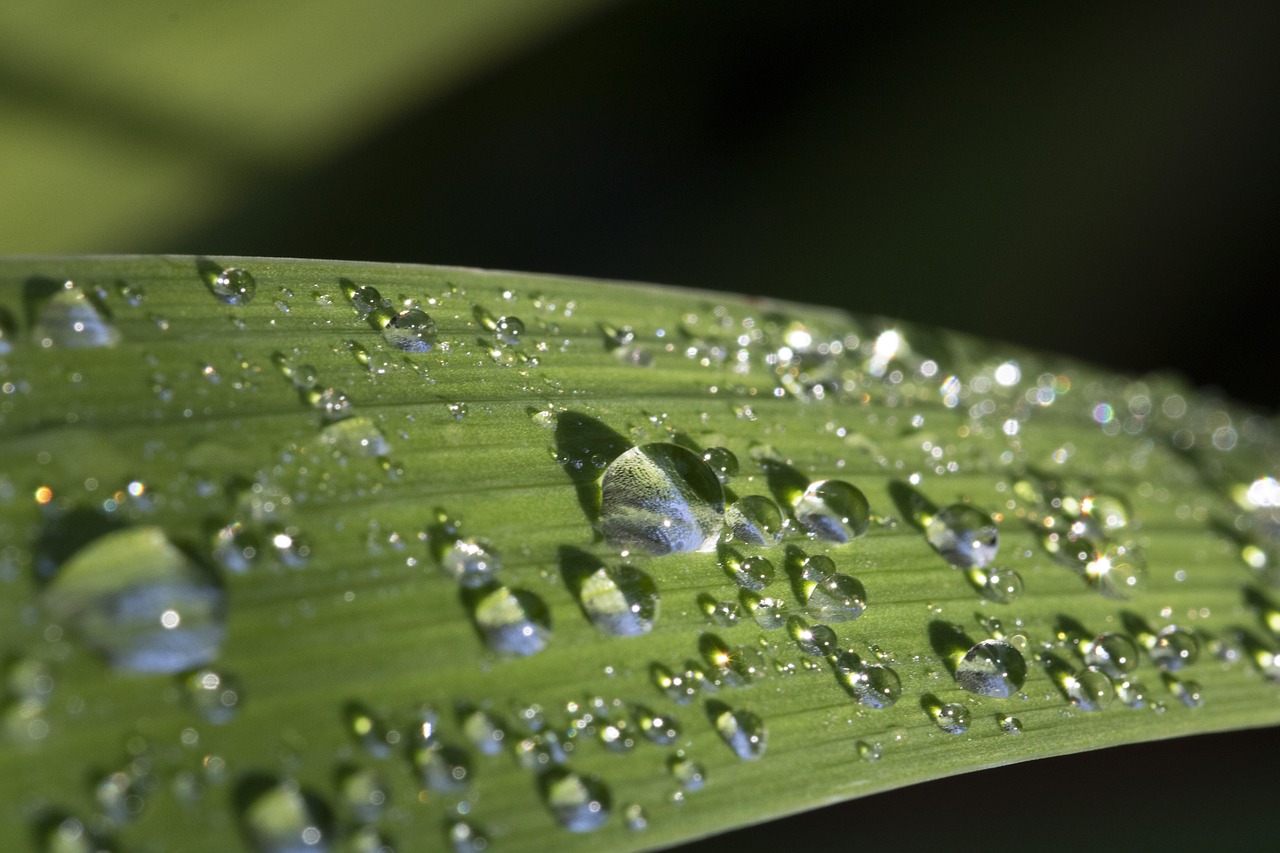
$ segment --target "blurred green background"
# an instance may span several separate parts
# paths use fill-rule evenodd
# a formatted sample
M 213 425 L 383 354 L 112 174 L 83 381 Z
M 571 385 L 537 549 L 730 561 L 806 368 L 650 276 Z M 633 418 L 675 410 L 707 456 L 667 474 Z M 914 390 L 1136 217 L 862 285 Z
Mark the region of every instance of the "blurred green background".
M 454 264 L 661 282 L 770 295 L 931 322 L 1091 359 L 1132 373 L 1166 367 L 1272 412 L 1280 401 L 1277 322 L 1280 253 L 1280 5 L 1272 3 L 980 4 L 635 0 L 272 0 L 115 1 L 13 0 L 0 5 L 0 254 L 165 252 L 290 256 Z M 1098 783 L 1122 784 L 1135 805 L 1091 820 L 1106 839 L 1173 843 L 1213 839 L 1223 823 L 1270 818 L 1262 792 L 1237 778 L 1258 754 L 1280 755 L 1275 732 L 1135 748 L 938 783 L 710 843 L 705 850 L 819 837 L 870 843 L 909 840 L 922 802 L 941 826 L 988 814 L 987 790 L 1025 797 L 1033 822 L 1009 825 L 992 841 L 1053 847 L 1046 829 L 1080 817 L 1033 803 Z M 1175 795 L 1174 769 L 1195 770 L 1217 766 L 1195 781 L 1197 812 Z M 1133 827 L 1130 817 L 1173 811 L 1184 820 Z

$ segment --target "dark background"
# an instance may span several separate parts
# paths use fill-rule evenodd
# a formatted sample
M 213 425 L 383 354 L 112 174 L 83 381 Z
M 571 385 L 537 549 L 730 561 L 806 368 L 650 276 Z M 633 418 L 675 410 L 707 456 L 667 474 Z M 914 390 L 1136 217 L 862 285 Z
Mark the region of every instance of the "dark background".
M 1279 400 L 1276 322 L 1280 183 L 1280 4 L 963 4 L 711 2 L 625 2 L 398 120 L 305 178 L 274 179 L 210 228 L 150 250 L 441 263 L 651 281 L 784 297 L 924 321 L 1075 355 L 1132 373 L 1167 367 L 1273 413 Z M 1130 747 L 943 780 L 728 834 L 697 845 L 700 851 L 884 849 L 947 833 L 944 849 L 1269 849 L 1274 842 L 1274 771 L 1280 736 L 1273 729 Z

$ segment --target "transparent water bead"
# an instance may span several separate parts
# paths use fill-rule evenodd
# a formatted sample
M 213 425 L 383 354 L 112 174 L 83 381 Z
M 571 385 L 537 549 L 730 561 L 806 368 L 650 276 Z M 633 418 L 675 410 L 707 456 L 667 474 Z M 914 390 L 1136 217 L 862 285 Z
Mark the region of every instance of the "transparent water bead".
M 710 703 L 708 709 L 712 716 L 717 732 L 725 743 L 736 756 L 743 760 L 756 760 L 763 756 L 766 750 L 768 733 L 764 721 L 752 712 L 745 710 L 734 710 L 720 703 Z
M 453 745 L 431 741 L 420 745 L 415 751 L 414 760 L 424 786 L 429 790 L 447 794 L 460 794 L 466 791 L 471 781 L 472 772 L 469 752 Z
M 1108 541 L 1084 565 L 1085 577 L 1090 586 L 1105 597 L 1124 601 L 1133 596 L 1139 589 L 1146 573 L 1146 561 L 1141 551 L 1134 546 Z
M 1015 647 L 1001 640 L 990 639 L 981 641 L 970 648 L 956 666 L 955 678 L 959 686 L 969 692 L 994 698 L 1007 698 L 1017 693 L 1025 681 L 1027 670 L 1025 659 Z
M 221 302 L 232 305 L 241 306 L 247 305 L 253 300 L 257 287 L 254 277 L 246 270 L 234 266 L 220 270 L 209 282 L 209 289 Z
M 651 631 L 658 616 L 660 599 L 657 587 L 648 575 L 636 568 L 626 564 L 618 566 L 606 566 L 599 568 L 584 580 L 578 593 L 581 606 L 593 624 L 603 632 L 617 636 L 638 636 Z
M 544 773 L 539 782 L 545 804 L 560 825 L 573 832 L 591 832 L 601 827 L 609 817 L 611 806 L 611 795 L 606 785 L 596 777 L 584 776 L 562 767 L 556 767 Z
M 349 813 L 361 822 L 372 822 L 377 820 L 383 812 L 390 799 L 390 787 L 381 774 L 371 768 L 351 769 L 342 773 L 338 781 L 338 793 L 342 804 Z
M 366 417 L 350 417 L 326 425 L 320 432 L 320 443 L 347 456 L 360 457 L 384 457 L 390 454 L 391 446 L 383 433 L 371 419 Z
M 738 474 L 739 468 L 739 463 L 735 454 L 726 448 L 717 446 L 705 448 L 702 454 L 703 461 L 710 467 L 722 484 L 726 484 Z
M 990 601 L 1001 604 L 1009 604 L 1020 598 L 1024 589 L 1024 583 L 1020 574 L 1015 569 L 1002 567 L 991 567 L 985 570 L 981 570 L 981 590 L 983 597 Z
M 1172 695 L 1176 698 L 1185 706 L 1193 709 L 1203 707 L 1204 703 L 1203 689 L 1199 682 L 1191 679 L 1181 679 L 1167 674 L 1165 678 L 1166 686 Z
M 765 630 L 771 630 L 781 627 L 787 617 L 787 609 L 785 603 L 780 599 L 770 596 L 761 596 L 748 590 L 743 590 L 740 595 L 740 601 L 744 609 L 756 622 L 759 627 Z
M 550 613 L 542 599 L 532 592 L 512 589 L 495 583 L 474 591 L 473 619 L 489 648 L 500 654 L 520 657 L 533 655 L 545 648 L 551 637 Z
M 739 587 L 756 592 L 762 591 L 774 579 L 774 566 L 768 559 L 760 556 L 745 556 L 729 548 L 722 547 L 719 554 L 719 562 L 722 569 Z
M 1063 680 L 1068 699 L 1072 705 L 1085 711 L 1098 711 L 1107 707 L 1114 697 L 1114 690 L 1111 680 L 1097 667 L 1087 667 Z
M 932 717 L 938 728 L 946 734 L 957 735 L 966 733 L 969 729 L 970 719 L 968 710 L 964 705 L 957 703 L 950 703 L 936 707 L 932 711 Z
M 645 706 L 639 705 L 633 709 L 634 718 L 642 734 L 652 743 L 660 745 L 670 745 L 679 740 L 682 730 L 679 721 L 671 714 L 656 712 Z
M 1089 517 L 1104 533 L 1111 534 L 1130 526 L 1130 511 L 1126 502 L 1117 496 L 1097 493 L 1089 493 L 1080 502 L 1081 513 Z
M 858 488 L 844 481 L 831 479 L 813 482 L 796 500 L 793 507 L 795 518 L 813 538 L 840 543 L 844 543 L 863 536 L 868 529 L 870 517 L 869 505 L 865 496 Z
M 902 686 L 900 678 L 890 666 L 878 664 L 867 664 L 851 652 L 842 652 L 832 659 L 833 667 L 839 680 L 861 705 L 876 710 L 882 710 L 893 706 L 902 696 Z
M 234 718 L 240 707 L 243 691 L 237 678 L 224 672 L 203 667 L 183 677 L 183 685 L 188 703 L 198 714 L 211 723 L 224 724 Z
M 85 293 L 72 282 L 68 281 L 41 305 L 32 333 L 35 342 L 41 346 L 74 349 L 113 347 L 120 341 L 120 333 L 111 321 Z
M 725 500 L 721 483 L 709 466 L 693 451 L 673 444 L 655 443 L 634 447 L 614 459 L 606 469 L 601 482 L 600 526 L 603 536 L 611 546 L 624 550 L 634 550 L 657 556 L 673 553 L 712 550 L 724 525 Z
M 860 581 L 846 574 L 836 573 L 826 576 L 816 583 L 810 591 L 805 610 L 815 617 L 837 623 L 851 621 L 861 616 L 867 606 L 865 589 Z
M 449 824 L 447 831 L 447 836 L 451 847 L 454 853 L 484 853 L 489 847 L 489 839 L 473 824 L 463 819 Z
M 747 495 L 733 502 L 725 512 L 725 523 L 733 540 L 748 545 L 767 546 L 776 544 L 782 536 L 784 527 L 782 511 L 772 499 L 761 495 Z
M 642 831 L 648 828 L 649 820 L 647 813 L 640 803 L 630 803 L 624 808 L 623 813 L 624 820 L 628 829 L 632 831 Z
M 1148 650 L 1153 662 L 1162 670 L 1168 672 L 1176 671 L 1195 663 L 1199 655 L 1199 645 L 1195 637 L 1191 632 L 1176 625 L 1171 625 L 1161 630 L 1154 638 Z
M 1021 734 L 1023 730 L 1023 724 L 1017 717 L 1010 715 L 1004 715 L 999 720 L 999 725 L 1002 733 L 1006 734 L 1015 735 Z
M 384 340 L 393 347 L 404 352 L 424 353 L 432 350 L 437 338 L 437 329 L 435 321 L 425 312 L 419 309 L 412 308 L 391 316 L 383 330 Z
M 1086 665 L 1096 667 L 1112 678 L 1121 677 L 1133 672 L 1138 665 L 1138 647 L 1127 635 L 1111 632 L 1104 632 L 1082 645 L 1082 654 Z
M 503 566 L 501 557 L 486 540 L 470 537 L 456 539 L 439 555 L 439 562 L 443 572 L 462 586 L 468 588 L 477 588 L 493 581 Z
M 956 567 L 982 569 L 988 566 L 994 561 L 998 548 L 999 534 L 990 516 L 975 507 L 965 504 L 956 504 L 938 511 L 925 524 L 925 534 L 928 541 L 947 562 Z
M 118 669 L 143 673 L 179 673 L 208 663 L 216 658 L 226 632 L 225 595 L 208 574 L 168 540 L 161 528 L 148 526 L 112 531 L 85 545 L 67 560 L 41 595 L 47 611 L 88 646 L 103 655 Z
M 275 784 L 260 791 L 248 801 L 241 816 L 247 838 L 258 853 L 327 853 L 333 849 L 331 823 L 328 809 L 318 798 L 300 789 L 296 783 L 289 781 Z
M 835 633 L 829 626 L 821 624 L 811 625 L 799 616 L 791 616 L 786 621 L 786 627 L 799 649 L 806 655 L 817 657 L 825 657 L 838 651 L 838 639 Z
M 667 767 L 672 776 L 684 791 L 696 791 L 701 789 L 705 783 L 706 771 L 702 764 L 678 752 L 667 760 Z
M 477 751 L 485 755 L 496 755 L 501 752 L 506 736 L 506 732 L 500 720 L 490 713 L 480 708 L 472 708 L 461 711 L 459 722 L 464 735 Z

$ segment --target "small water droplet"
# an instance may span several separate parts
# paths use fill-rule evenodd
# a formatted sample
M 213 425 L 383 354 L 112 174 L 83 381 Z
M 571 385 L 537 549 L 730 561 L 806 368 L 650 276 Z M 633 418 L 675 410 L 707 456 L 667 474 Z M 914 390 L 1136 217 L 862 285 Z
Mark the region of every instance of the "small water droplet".
M 432 350 L 437 338 L 436 322 L 425 312 L 419 309 L 412 308 L 391 316 L 383 330 L 383 336 L 387 343 L 399 350 L 407 352 L 424 353 Z
M 440 551 L 438 560 L 445 575 L 467 588 L 478 588 L 494 580 L 503 565 L 500 555 L 486 540 L 470 537 L 456 538 L 456 528 L 446 522 L 439 528 L 453 535 L 441 538 L 440 544 L 445 546 Z M 433 534 L 433 540 L 438 538 Z
M 449 824 L 447 832 L 448 839 L 454 853 L 484 853 L 489 847 L 488 838 L 473 824 L 467 821 L 459 820 Z
M 628 829 L 632 831 L 642 831 L 648 828 L 648 817 L 643 807 L 637 803 L 631 803 L 626 806 L 623 812 L 625 822 Z
M 247 305 L 253 300 L 257 287 L 254 277 L 245 269 L 234 267 L 229 267 L 221 270 L 208 281 L 208 286 L 213 295 L 226 304 L 241 306 Z
M 340 286 L 350 302 L 357 315 L 363 318 L 375 313 L 391 313 L 391 303 L 383 297 L 376 287 L 368 285 L 358 286 L 347 279 L 340 279 Z
M 1092 554 L 1084 566 L 1084 575 L 1090 586 L 1105 597 L 1121 600 L 1131 598 L 1139 588 L 1146 574 L 1146 559 L 1139 548 L 1117 542 L 1105 542 Z
M 247 838 L 258 853 L 322 853 L 332 849 L 331 819 L 327 808 L 319 798 L 299 788 L 295 782 L 285 781 L 263 788 L 259 782 L 259 788 L 243 808 L 241 817 Z
M 1137 709 L 1145 707 L 1146 703 L 1147 690 L 1141 682 L 1128 676 L 1124 676 L 1114 682 L 1115 695 L 1122 703 L 1131 708 Z
M 145 804 L 144 796 L 150 784 L 144 771 L 134 771 L 134 767 L 146 767 L 143 761 L 127 769 L 109 773 L 100 779 L 94 787 L 94 794 L 106 817 L 114 824 L 121 825 L 133 820 L 142 812 Z
M 1114 696 L 1114 690 L 1111 680 L 1097 667 L 1087 667 L 1063 680 L 1068 699 L 1073 706 L 1085 711 L 1098 711 L 1108 707 Z
M 708 465 L 695 453 L 676 444 L 655 443 L 631 448 L 612 461 L 606 469 L 601 482 L 600 524 L 605 540 L 618 549 L 632 549 L 657 556 L 673 553 L 710 550 L 714 547 L 724 524 L 725 503 L 722 485 Z
M 1168 672 L 1177 671 L 1196 662 L 1199 655 L 1199 645 L 1192 633 L 1175 625 L 1170 625 L 1159 632 L 1153 639 L 1149 651 L 1152 661 L 1162 670 Z
M 1085 496 L 1080 502 L 1081 513 L 1092 519 L 1104 533 L 1111 534 L 1130 526 L 1130 511 L 1127 503 L 1118 496 L 1096 493 L 1092 493 Z
M 471 781 L 472 772 L 469 754 L 462 748 L 449 744 L 445 744 L 433 739 L 419 742 L 414 754 L 414 761 L 424 786 L 429 790 L 447 794 L 459 794 L 466 791 Z
M 816 657 L 824 657 L 835 653 L 838 649 L 838 639 L 835 633 L 829 626 L 821 624 L 811 625 L 805 620 L 798 616 L 791 616 L 786 621 L 786 627 L 798 647 L 804 654 Z
M 955 678 L 959 686 L 969 692 L 994 698 L 1008 698 L 1020 690 L 1025 680 L 1027 672 L 1025 660 L 1022 655 L 1014 646 L 1001 640 L 989 639 L 980 642 L 971 647 L 956 666 Z
M 1024 589 L 1024 584 L 1021 575 L 1015 569 L 1003 567 L 992 567 L 984 571 L 980 570 L 981 588 L 982 595 L 988 600 L 1000 604 L 1009 604 L 1020 598 Z
M 722 545 L 719 551 L 719 564 L 728 576 L 743 589 L 759 592 L 772 582 L 774 575 L 774 566 L 768 559 L 760 556 L 743 556 L 738 552 Z
M 1000 718 L 999 723 L 1001 732 L 1005 734 L 1017 735 L 1022 733 L 1023 729 L 1023 725 L 1017 717 L 1010 715 L 1005 715 Z
M 40 307 L 37 319 L 32 329 L 33 338 L 41 346 L 74 349 L 114 347 L 120 340 L 119 331 L 100 307 L 78 287 L 72 282 L 68 281 L 45 301 Z
M 512 346 L 519 345 L 525 332 L 525 326 L 522 320 L 514 316 L 502 316 L 497 319 L 492 330 L 495 336 L 500 342 Z
M 361 769 L 351 768 L 341 774 L 338 783 L 338 792 L 340 800 L 345 809 L 359 821 L 369 823 L 376 821 L 382 814 L 390 799 L 390 787 L 380 773 L 370 768 Z
M 737 475 L 739 468 L 739 463 L 736 455 L 726 448 L 717 446 L 713 446 L 705 449 L 702 454 L 702 459 L 716 475 L 722 484 L 726 484 Z
M 352 702 L 344 710 L 345 722 L 355 740 L 372 756 L 378 758 L 390 757 L 392 743 L 387 726 L 377 715 L 360 703 Z
M 224 595 L 205 571 L 169 541 L 158 527 L 135 527 L 108 533 L 84 545 L 66 561 L 41 596 L 50 614 L 74 632 L 86 645 L 105 656 L 117 669 L 147 673 L 178 673 L 210 662 L 217 656 L 226 631 Z
M 844 651 L 830 659 L 837 678 L 862 706 L 877 710 L 889 709 L 902 697 L 902 682 L 894 669 L 884 664 L 865 664 L 855 653 Z
M 495 755 L 501 752 L 506 736 L 505 730 L 500 720 L 485 710 L 478 708 L 469 708 L 460 713 L 460 723 L 463 733 L 478 752 L 487 755 Z
M 707 774 L 703 765 L 679 752 L 668 759 L 667 764 L 668 771 L 684 791 L 689 792 L 700 790 L 704 786 Z
M 182 680 L 187 703 L 197 713 L 212 724 L 224 724 L 234 718 L 238 711 L 243 697 L 243 692 L 238 678 L 225 672 L 208 668 L 201 668 L 184 676 Z
M 700 593 L 696 600 L 699 608 L 710 622 L 720 627 L 731 627 L 737 623 L 741 615 L 737 603 L 719 600 L 708 593 Z
M 327 425 L 320 431 L 320 440 L 321 444 L 332 448 L 342 454 L 359 457 L 384 457 L 391 453 L 391 446 L 382 432 L 371 419 L 364 417 L 350 417 Z
M 866 497 L 858 488 L 844 481 L 835 479 L 812 482 L 796 500 L 792 510 L 796 518 L 813 538 L 840 543 L 844 543 L 864 535 L 869 527 L 870 511 Z
M 774 545 L 780 540 L 784 528 L 782 511 L 773 500 L 763 495 L 747 495 L 733 502 L 725 512 L 725 523 L 733 540 L 749 545 L 764 546 Z
M 601 827 L 609 817 L 611 806 L 611 795 L 604 783 L 594 776 L 584 776 L 563 767 L 555 767 L 544 773 L 538 780 L 545 804 L 560 825 L 573 832 L 591 832 Z
M 756 760 L 763 756 L 766 750 L 768 734 L 764 721 L 754 713 L 741 709 L 736 710 L 718 702 L 709 702 L 708 712 L 712 719 L 718 733 L 724 742 L 737 757 L 743 760 Z
M 946 734 L 957 735 L 966 733 L 969 728 L 969 711 L 963 704 L 955 703 L 949 703 L 935 707 L 932 711 L 933 719 L 938 728 Z
M 617 566 L 602 566 L 585 578 L 578 591 L 579 600 L 583 610 L 594 625 L 602 631 L 617 636 L 638 636 L 651 631 L 658 616 L 660 600 L 656 586 L 648 575 L 632 566 L 624 564 Z
M 999 534 L 989 515 L 974 507 L 966 504 L 955 504 L 939 511 L 931 516 L 925 526 L 925 534 L 928 541 L 947 562 L 959 568 L 986 568 L 994 560 L 998 549 Z
M 491 584 L 469 591 L 472 604 L 472 616 L 486 643 L 494 652 L 514 656 L 529 656 L 542 650 L 551 638 L 550 614 L 544 602 L 535 594 L 526 590 L 513 590 L 496 583 Z
M 1122 677 L 1134 671 L 1138 664 L 1138 650 L 1136 645 L 1127 635 L 1111 632 L 1104 632 L 1089 641 L 1082 643 L 1081 651 L 1086 665 L 1096 667 L 1112 678 Z
M 856 745 L 858 756 L 862 761 L 869 763 L 876 763 L 883 757 L 884 747 L 882 743 L 874 742 L 858 741 Z
M 322 387 L 317 385 L 307 391 L 304 395 L 306 400 L 320 415 L 323 420 L 328 423 L 334 423 L 350 417 L 354 414 L 354 403 L 344 391 L 330 387 Z
M 806 611 L 817 618 L 836 623 L 851 621 L 860 617 L 867 607 L 865 587 L 856 579 L 843 573 L 834 573 L 825 576 L 811 587 L 806 605 Z
M 1199 682 L 1191 679 L 1181 679 L 1166 673 L 1164 677 L 1166 686 L 1170 693 L 1185 706 L 1193 709 L 1203 707 L 1204 703 L 1203 689 Z
M 761 596 L 748 590 L 743 590 L 740 595 L 740 600 L 744 608 L 755 621 L 759 627 L 765 630 L 772 630 L 780 627 L 784 624 L 787 617 L 785 603 L 780 599 L 768 596 Z

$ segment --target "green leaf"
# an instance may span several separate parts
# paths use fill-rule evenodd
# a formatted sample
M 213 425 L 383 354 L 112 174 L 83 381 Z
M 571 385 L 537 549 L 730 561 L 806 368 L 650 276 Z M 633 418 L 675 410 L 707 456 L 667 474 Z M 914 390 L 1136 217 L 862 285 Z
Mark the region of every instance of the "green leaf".
M 494 850 L 646 849 L 948 774 L 1125 743 L 1277 723 L 1277 445 L 1274 422 L 1190 391 L 1167 376 L 1133 380 L 968 336 L 810 307 L 663 288 L 456 269 L 337 262 L 147 257 L 0 261 L 0 574 L 6 585 L 0 629 L 7 658 L 0 847 L 76 849 L 75 828 L 128 849 L 280 849 L 310 826 L 336 847 L 380 831 L 400 849 L 474 848 L 478 832 Z

